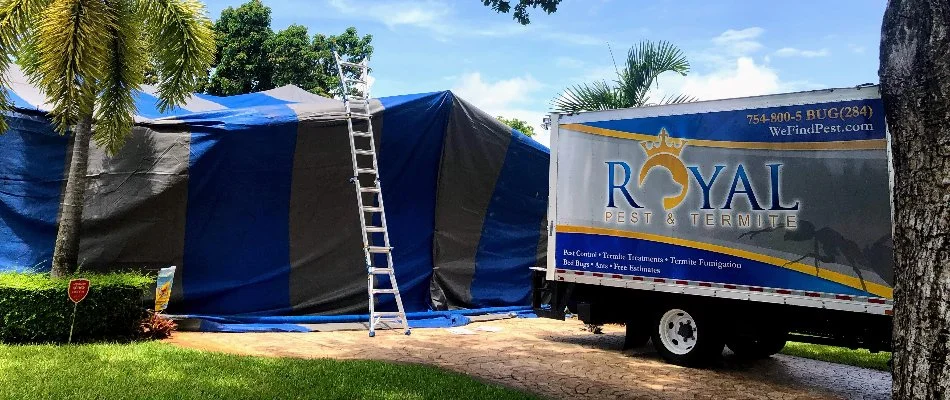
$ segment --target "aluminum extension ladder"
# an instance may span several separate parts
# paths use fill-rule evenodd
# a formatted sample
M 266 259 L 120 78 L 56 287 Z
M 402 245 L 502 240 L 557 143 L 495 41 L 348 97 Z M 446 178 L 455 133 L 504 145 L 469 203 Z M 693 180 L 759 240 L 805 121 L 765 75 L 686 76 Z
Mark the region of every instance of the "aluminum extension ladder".
M 411 333 L 396 280 L 379 176 L 379 172 L 371 118 L 368 78 L 368 65 L 366 60 L 359 63 L 345 62 L 335 50 L 334 54 L 343 95 L 353 170 L 351 181 L 355 188 L 362 232 L 364 258 L 367 271 L 367 287 L 369 298 L 369 336 L 374 338 L 376 329 L 381 324 L 392 329 L 402 327 L 406 336 Z M 397 311 L 377 311 L 376 306 L 377 295 L 394 294 Z M 390 284 L 388 288 L 377 287 L 378 278 L 387 274 Z M 376 266 L 376 255 L 385 255 L 386 264 L 383 268 Z M 357 131 L 354 126 L 354 121 L 365 122 L 366 131 Z M 361 176 L 372 178 L 372 186 L 363 186 L 360 180 Z M 360 74 L 358 78 L 349 78 L 345 72 L 349 70 Z M 362 86 L 357 94 L 351 93 L 352 84 Z M 378 215 L 379 226 L 373 225 Z M 380 235 L 383 243 L 378 243 Z

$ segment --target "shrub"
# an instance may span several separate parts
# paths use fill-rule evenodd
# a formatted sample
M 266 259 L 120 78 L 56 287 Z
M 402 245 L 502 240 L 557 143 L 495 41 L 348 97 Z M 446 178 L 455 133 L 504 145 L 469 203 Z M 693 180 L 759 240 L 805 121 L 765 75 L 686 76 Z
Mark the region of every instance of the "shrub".
M 143 339 L 149 339 L 153 340 L 158 339 L 164 339 L 170 337 L 173 331 L 177 330 L 177 325 L 174 321 L 154 312 L 148 310 L 148 316 L 140 323 L 140 337 Z
M 73 304 L 67 295 L 69 278 L 51 278 L 45 274 L 0 273 L 0 342 L 13 343 L 64 343 L 68 340 L 73 309 Z M 153 278 L 134 273 L 115 273 L 111 274 L 82 274 L 81 278 L 89 279 L 91 283 L 89 295 L 78 305 L 72 342 L 121 341 L 135 339 L 140 334 L 140 323 L 148 315 L 143 300 L 146 291 L 154 282 Z

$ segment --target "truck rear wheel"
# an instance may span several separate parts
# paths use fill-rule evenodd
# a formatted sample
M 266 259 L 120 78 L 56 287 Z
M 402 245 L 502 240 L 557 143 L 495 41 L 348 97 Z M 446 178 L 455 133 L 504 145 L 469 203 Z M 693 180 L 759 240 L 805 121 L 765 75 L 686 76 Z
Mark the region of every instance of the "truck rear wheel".
M 736 337 L 727 341 L 727 345 L 732 352 L 739 358 L 750 360 L 763 359 L 767 358 L 781 351 L 786 344 L 787 338 L 787 332 L 770 332 L 768 333 L 755 336 L 742 336 Z
M 690 307 L 667 308 L 657 320 L 657 326 L 652 335 L 652 340 L 657 351 L 667 362 L 681 366 L 698 367 L 708 365 L 721 357 L 724 345 L 720 330 L 714 320 L 700 310 Z

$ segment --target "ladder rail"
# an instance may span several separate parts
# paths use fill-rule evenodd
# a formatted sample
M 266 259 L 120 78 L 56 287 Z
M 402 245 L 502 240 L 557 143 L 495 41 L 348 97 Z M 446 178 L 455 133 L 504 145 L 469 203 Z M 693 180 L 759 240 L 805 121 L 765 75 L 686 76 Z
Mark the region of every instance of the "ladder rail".
M 341 58 L 334 50 L 334 56 L 343 91 L 342 95 L 347 124 L 349 140 L 351 152 L 351 163 L 353 170 L 353 174 L 357 197 L 357 203 L 359 208 L 362 236 L 364 248 L 366 248 L 370 245 L 368 235 L 366 229 L 365 213 L 363 211 L 364 206 L 363 201 L 362 194 L 359 189 L 360 187 L 359 179 L 357 154 L 355 152 L 356 147 L 355 138 L 352 132 L 354 132 L 353 119 L 350 117 L 352 110 L 349 99 L 349 88 L 346 81 Z M 367 265 L 371 265 L 370 255 L 367 251 L 365 255 Z M 374 170 L 378 171 L 374 163 Z M 374 142 L 371 137 L 370 143 Z M 370 128 L 369 132 L 373 132 Z
M 367 290 L 369 297 L 369 335 L 374 336 L 377 325 L 387 322 L 399 322 L 403 327 L 407 336 L 410 331 L 395 274 L 394 263 L 381 185 L 377 152 L 371 115 L 367 59 L 357 64 L 344 61 L 336 51 L 333 51 L 340 82 L 349 137 L 354 186 L 357 198 L 363 244 L 364 260 L 367 271 Z M 376 296 L 384 294 L 394 295 L 397 311 L 376 311 Z M 376 275 L 388 274 L 390 288 L 376 288 Z M 343 67 L 359 68 L 359 78 L 347 78 Z M 360 174 L 371 174 L 373 181 L 373 186 L 361 186 Z M 366 132 L 360 132 L 355 130 L 354 117 L 366 121 Z M 356 136 L 368 138 L 369 149 L 357 147 Z M 363 85 L 358 96 L 350 94 L 352 81 Z M 371 170 L 360 166 L 361 157 L 369 157 L 372 164 Z M 386 267 L 376 267 L 376 257 L 382 254 L 386 257 Z M 379 214 L 379 226 L 375 225 L 375 214 Z M 381 232 L 382 243 L 378 245 L 376 239 Z M 369 194 L 370 200 L 364 201 L 363 194 Z M 353 112 L 355 106 L 364 112 Z M 369 213 L 372 225 L 366 220 Z M 374 203 L 368 207 L 367 202 Z

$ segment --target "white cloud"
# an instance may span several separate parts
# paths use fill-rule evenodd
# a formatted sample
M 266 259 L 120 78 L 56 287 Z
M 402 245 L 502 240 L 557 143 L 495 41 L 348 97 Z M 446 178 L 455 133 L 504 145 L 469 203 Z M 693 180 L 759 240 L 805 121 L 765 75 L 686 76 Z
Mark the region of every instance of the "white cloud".
M 756 40 L 765 30 L 759 27 L 751 27 L 739 30 L 729 29 L 711 40 L 719 50 L 724 50 L 735 56 L 751 54 L 765 47 Z
M 535 128 L 536 135 L 535 139 L 548 146 L 549 136 L 540 125 L 545 112 L 530 109 L 534 102 L 531 96 L 544 86 L 530 75 L 494 81 L 486 81 L 479 72 L 463 74 L 451 90 L 460 97 L 493 116 L 503 116 L 507 118 L 517 118 L 525 121 Z
M 714 70 L 706 74 L 692 73 L 685 77 L 666 75 L 661 77 L 660 88 L 651 92 L 650 96 L 652 101 L 659 101 L 663 96 L 685 94 L 701 100 L 707 100 L 743 97 L 788 92 L 818 88 L 820 85 L 805 81 L 783 81 L 776 70 L 765 64 L 761 64 L 749 57 L 738 57 L 730 66 Z
M 758 26 L 739 30 L 730 29 L 711 39 L 712 45 L 689 58 L 699 62 L 686 77 L 670 74 L 663 74 L 659 79 L 659 87 L 651 91 L 650 96 L 651 101 L 656 102 L 667 96 L 683 94 L 702 100 L 708 100 L 752 96 L 815 89 L 821 86 L 807 81 L 787 81 L 782 79 L 779 71 L 770 65 L 770 54 L 759 58 L 753 54 L 766 48 L 758 40 L 766 31 Z M 772 56 L 781 57 L 799 56 L 804 57 L 815 57 L 827 55 L 828 49 L 814 51 L 785 48 L 771 53 Z
M 732 68 L 721 69 L 705 75 L 693 74 L 683 77 L 682 92 L 703 100 L 750 96 L 777 92 L 781 86 L 778 74 L 772 69 L 764 65 L 757 64 L 751 57 L 739 57 Z
M 866 48 L 863 46 L 859 46 L 851 44 L 849 47 L 852 52 L 857 54 L 861 54 L 865 52 Z
M 774 55 L 778 57 L 798 57 L 811 58 L 828 56 L 830 53 L 828 49 L 814 50 L 805 50 L 789 47 L 785 47 L 774 52 Z
M 447 23 L 446 17 L 450 15 L 452 10 L 444 2 L 424 1 L 372 2 L 345 0 L 328 0 L 329 5 L 344 15 L 353 16 L 364 16 L 369 19 L 382 23 L 391 29 L 403 25 L 427 29 L 439 34 L 452 34 L 455 29 L 452 25 Z
M 529 75 L 490 82 L 485 82 L 480 72 L 464 73 L 452 90 L 457 94 L 483 109 L 487 110 L 505 108 L 514 105 L 528 103 L 529 95 L 542 87 L 538 81 Z

